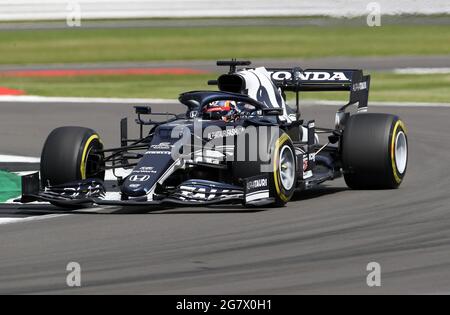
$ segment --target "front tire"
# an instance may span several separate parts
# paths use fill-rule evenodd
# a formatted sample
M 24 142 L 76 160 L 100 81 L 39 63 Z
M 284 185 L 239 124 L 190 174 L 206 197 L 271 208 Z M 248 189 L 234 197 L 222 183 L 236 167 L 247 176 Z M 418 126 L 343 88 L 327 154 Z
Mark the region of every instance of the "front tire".
M 237 179 L 243 179 L 261 175 L 263 171 L 268 175 L 270 195 L 274 198 L 273 206 L 278 207 L 284 206 L 293 196 L 297 187 L 297 181 L 296 160 L 295 149 L 291 140 L 287 134 L 280 130 L 277 137 L 273 138 L 270 142 L 265 144 L 265 150 L 256 149 L 259 154 L 263 152 L 269 156 L 258 156 L 256 161 L 237 161 L 233 163 L 233 176 Z M 248 146 L 245 150 L 249 150 Z
M 406 173 L 408 161 L 408 142 L 405 124 L 395 115 L 372 113 L 365 113 L 351 116 L 346 124 L 341 145 L 344 174 L 345 181 L 350 188 L 355 189 L 394 189 L 399 187 L 403 180 Z
M 52 131 L 45 142 L 41 157 L 41 181 L 43 187 L 59 185 L 89 178 L 104 180 L 104 154 L 96 152 L 103 149 L 103 145 L 98 134 L 94 131 L 90 129 L 81 127 L 61 127 Z
M 283 133 L 275 143 L 274 151 L 272 157 L 274 160 L 274 170 L 271 176 L 272 187 L 271 188 L 275 197 L 275 206 L 284 206 L 289 201 L 290 201 L 294 194 L 297 186 L 296 160 L 295 149 L 290 138 L 287 134 Z

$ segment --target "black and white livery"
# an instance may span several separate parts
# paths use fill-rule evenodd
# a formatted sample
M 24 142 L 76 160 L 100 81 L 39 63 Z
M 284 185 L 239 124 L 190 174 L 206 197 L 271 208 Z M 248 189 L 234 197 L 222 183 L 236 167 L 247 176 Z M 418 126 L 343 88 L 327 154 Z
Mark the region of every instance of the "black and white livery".
M 53 131 L 47 139 L 42 152 L 40 173 L 24 176 L 22 182 L 23 195 L 17 202 L 45 201 L 68 208 L 97 205 L 139 206 L 145 207 L 202 206 L 223 203 L 250 206 L 283 206 L 297 193 L 342 176 L 351 189 L 391 189 L 400 187 L 406 172 L 408 156 L 408 143 L 405 124 L 396 115 L 367 113 L 370 78 L 360 70 L 338 69 L 302 69 L 296 66 L 290 69 L 250 68 L 250 61 L 218 61 L 219 66 L 229 66 L 229 72 L 207 83 L 219 87 L 213 91 L 193 91 L 180 94 L 179 101 L 187 107 L 184 114 L 153 113 L 150 107 L 135 106 L 141 136 L 136 139 L 128 138 L 127 118 L 121 120 L 121 147 L 106 148 L 95 130 L 79 127 L 62 127 Z M 299 104 L 300 95 L 310 91 L 349 91 L 349 102 L 337 111 L 334 128 L 319 128 L 313 120 L 303 120 Z M 127 174 L 116 178 L 120 193 L 108 193 L 104 183 L 105 171 L 116 173 L 119 169 Z M 290 92 L 294 97 L 296 103 L 292 107 L 287 105 L 287 96 Z M 170 115 L 170 119 L 162 122 L 150 119 L 163 115 Z

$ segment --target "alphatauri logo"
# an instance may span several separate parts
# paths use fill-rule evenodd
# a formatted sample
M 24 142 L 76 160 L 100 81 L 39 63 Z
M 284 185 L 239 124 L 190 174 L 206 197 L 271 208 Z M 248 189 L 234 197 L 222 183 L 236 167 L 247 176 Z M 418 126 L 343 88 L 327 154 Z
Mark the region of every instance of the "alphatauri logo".
M 307 71 L 305 72 L 300 72 L 298 79 L 302 81 L 351 81 L 344 72 L 328 72 L 324 71 L 314 72 Z M 278 81 L 291 80 L 293 75 L 290 71 L 279 71 L 277 72 L 273 72 L 272 75 L 273 80 Z
M 251 181 L 247 183 L 247 190 L 250 190 L 262 188 L 266 188 L 268 185 L 268 180 L 266 179 L 260 179 L 252 181 Z

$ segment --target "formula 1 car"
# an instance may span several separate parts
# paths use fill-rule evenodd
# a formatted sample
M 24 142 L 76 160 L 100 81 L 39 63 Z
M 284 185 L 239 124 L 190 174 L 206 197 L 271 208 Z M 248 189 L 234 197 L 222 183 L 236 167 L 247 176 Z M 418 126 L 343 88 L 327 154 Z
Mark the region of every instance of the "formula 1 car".
M 351 189 L 393 189 L 399 187 L 407 171 L 408 145 L 405 125 L 396 115 L 367 113 L 370 78 L 360 70 L 327 70 L 294 68 L 290 69 L 250 68 L 250 61 L 217 61 L 218 66 L 229 66 L 229 72 L 207 83 L 218 87 L 218 91 L 194 91 L 181 94 L 178 100 L 188 108 L 184 114 L 170 114 L 171 119 L 162 122 L 149 119 L 166 113 L 155 113 L 147 106 L 135 106 L 140 133 L 139 139 L 128 139 L 127 118 L 121 120 L 121 147 L 105 149 L 98 133 L 93 130 L 79 127 L 64 127 L 56 129 L 48 136 L 42 152 L 40 172 L 22 177 L 23 195 L 17 202 L 44 201 L 67 208 L 97 205 L 139 206 L 147 207 L 200 206 L 225 203 L 249 206 L 283 206 L 297 193 L 342 176 Z M 304 121 L 300 113 L 299 94 L 307 91 L 350 91 L 349 103 L 337 110 L 334 129 L 316 127 L 314 120 Z M 128 175 L 116 178 L 120 193 L 108 194 L 104 181 L 105 172 L 112 169 L 115 175 L 118 168 L 128 170 Z M 294 109 L 286 104 L 286 92 L 295 93 L 296 103 Z M 352 105 L 356 109 L 353 114 L 348 110 Z M 327 140 L 320 144 L 319 137 Z

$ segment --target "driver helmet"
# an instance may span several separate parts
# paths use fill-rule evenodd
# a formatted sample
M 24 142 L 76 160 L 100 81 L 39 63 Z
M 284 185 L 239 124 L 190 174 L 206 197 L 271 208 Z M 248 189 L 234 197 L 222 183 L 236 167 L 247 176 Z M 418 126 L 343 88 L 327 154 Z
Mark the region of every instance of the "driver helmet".
M 223 101 L 218 101 L 212 102 L 205 107 L 204 109 L 204 113 L 209 114 L 210 119 L 221 119 L 225 121 L 229 120 L 231 115 L 235 112 L 237 107 L 235 101 L 225 100 Z

